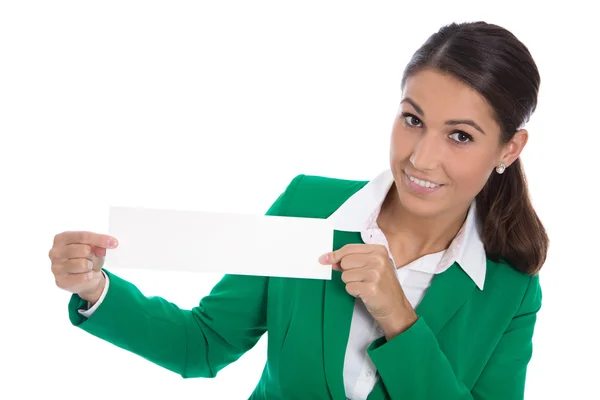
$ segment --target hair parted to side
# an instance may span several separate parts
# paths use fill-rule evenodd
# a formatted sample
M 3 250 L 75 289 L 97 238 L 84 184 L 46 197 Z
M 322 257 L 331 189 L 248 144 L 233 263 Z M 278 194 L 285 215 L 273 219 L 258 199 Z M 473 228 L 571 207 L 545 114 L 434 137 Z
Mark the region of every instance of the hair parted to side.
M 405 69 L 402 81 L 402 89 L 408 77 L 426 68 L 432 68 L 451 75 L 469 85 L 483 96 L 494 110 L 496 119 L 501 129 L 501 141 L 506 144 L 528 120 L 536 108 L 540 81 L 538 69 L 527 47 L 506 29 L 496 25 L 479 21 L 466 23 L 453 23 L 445 26 L 431 36 L 415 53 Z M 477 216 L 487 256 L 494 261 L 505 260 L 514 268 L 529 275 L 535 275 L 540 270 L 546 259 L 549 242 L 547 234 L 531 203 L 525 175 L 519 158 L 501 174 L 493 172 L 482 190 L 476 197 Z

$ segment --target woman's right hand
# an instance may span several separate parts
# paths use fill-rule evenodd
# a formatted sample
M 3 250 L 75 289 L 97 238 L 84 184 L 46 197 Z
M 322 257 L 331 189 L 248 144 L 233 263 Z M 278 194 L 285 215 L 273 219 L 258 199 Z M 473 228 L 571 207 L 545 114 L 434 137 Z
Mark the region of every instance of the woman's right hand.
M 85 231 L 62 232 L 55 236 L 53 246 L 49 252 L 49 257 L 51 261 L 51 269 L 58 287 L 72 293 L 78 294 L 83 299 L 89 301 L 92 305 L 97 302 L 103 291 L 106 282 L 102 271 L 107 248 L 114 248 L 118 247 L 118 241 L 111 236 Z

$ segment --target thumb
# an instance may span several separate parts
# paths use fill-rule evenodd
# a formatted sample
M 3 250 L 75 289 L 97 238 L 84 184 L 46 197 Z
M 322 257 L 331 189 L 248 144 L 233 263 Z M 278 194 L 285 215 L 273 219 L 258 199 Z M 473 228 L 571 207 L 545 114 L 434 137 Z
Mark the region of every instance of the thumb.
M 331 265 L 333 270 L 342 271 L 341 264 L 340 265 L 341 260 L 337 259 L 336 254 L 336 252 L 331 252 L 324 254 L 319 257 L 319 262 L 324 265 Z
M 101 271 L 103 267 L 105 260 L 106 252 L 106 248 L 101 247 L 93 246 L 93 251 L 95 255 L 96 256 L 94 261 L 93 262 L 93 270 L 97 271 Z
M 93 250 L 95 255 L 98 257 L 105 257 L 106 255 L 106 248 L 99 247 L 97 246 L 93 246 Z

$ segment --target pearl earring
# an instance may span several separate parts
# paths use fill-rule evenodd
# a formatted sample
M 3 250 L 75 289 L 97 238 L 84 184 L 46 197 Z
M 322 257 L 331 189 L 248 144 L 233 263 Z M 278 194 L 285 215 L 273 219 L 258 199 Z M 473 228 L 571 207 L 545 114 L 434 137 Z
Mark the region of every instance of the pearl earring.
M 496 167 L 496 172 L 499 174 L 503 174 L 506 168 L 506 166 L 502 161 L 499 166 Z

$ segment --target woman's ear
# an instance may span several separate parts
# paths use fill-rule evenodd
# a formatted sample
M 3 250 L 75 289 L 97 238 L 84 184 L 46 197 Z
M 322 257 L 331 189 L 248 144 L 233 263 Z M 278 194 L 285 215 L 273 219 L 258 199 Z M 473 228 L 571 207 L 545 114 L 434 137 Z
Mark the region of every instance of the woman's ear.
M 506 167 L 510 166 L 520 155 L 526 144 L 528 140 L 528 131 L 525 129 L 521 129 L 516 132 L 512 139 L 506 144 L 503 147 L 500 161 L 504 163 Z

